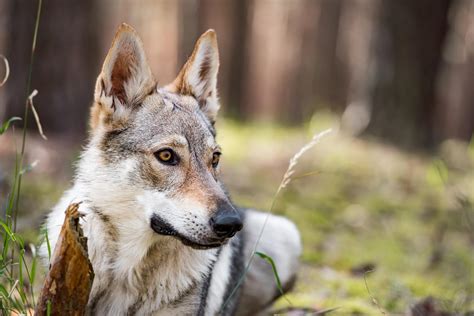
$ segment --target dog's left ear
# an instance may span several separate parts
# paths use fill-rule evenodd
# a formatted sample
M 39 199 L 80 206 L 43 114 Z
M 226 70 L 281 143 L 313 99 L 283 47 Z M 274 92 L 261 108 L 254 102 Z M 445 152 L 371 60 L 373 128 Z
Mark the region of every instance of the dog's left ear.
M 216 34 L 214 30 L 210 29 L 203 34 L 198 40 L 191 55 L 186 63 L 173 83 L 169 86 L 174 92 L 195 97 L 198 101 L 201 109 L 204 112 L 211 122 L 215 122 L 216 117 L 220 106 L 218 101 L 217 92 L 217 77 L 219 65 L 219 55 Z

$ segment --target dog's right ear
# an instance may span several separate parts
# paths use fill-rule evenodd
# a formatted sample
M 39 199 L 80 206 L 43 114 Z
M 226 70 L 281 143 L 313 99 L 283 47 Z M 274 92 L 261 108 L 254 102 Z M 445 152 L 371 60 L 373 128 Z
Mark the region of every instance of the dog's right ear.
M 116 34 L 111 47 L 107 55 L 100 74 L 97 80 L 94 96 L 95 105 L 92 111 L 91 124 L 93 128 L 97 126 L 101 120 L 110 122 L 117 121 L 124 121 L 133 109 L 141 103 L 142 99 L 151 93 L 155 89 L 156 84 L 147 61 L 141 40 L 135 30 L 124 22 L 119 28 Z

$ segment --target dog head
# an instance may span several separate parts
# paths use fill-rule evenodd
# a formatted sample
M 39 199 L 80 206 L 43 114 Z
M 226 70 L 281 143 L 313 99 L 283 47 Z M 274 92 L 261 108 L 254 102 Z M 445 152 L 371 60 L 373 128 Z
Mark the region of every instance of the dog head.
M 83 159 L 94 159 L 94 163 L 83 163 L 90 169 L 81 172 L 79 176 L 86 174 L 86 182 L 95 187 L 94 202 L 110 210 L 103 210 L 119 221 L 118 226 L 135 225 L 137 230 L 146 230 L 156 235 L 171 235 L 181 240 L 184 244 L 197 248 L 218 247 L 242 228 L 242 221 L 238 212 L 233 206 L 218 179 L 221 150 L 216 141 L 214 124 L 219 107 L 216 85 L 219 62 L 216 34 L 212 29 L 200 36 L 189 59 L 171 84 L 158 88 L 147 62 L 142 43 L 135 31 L 129 26 L 124 24 L 119 28 L 97 80 L 91 116 L 91 140 Z

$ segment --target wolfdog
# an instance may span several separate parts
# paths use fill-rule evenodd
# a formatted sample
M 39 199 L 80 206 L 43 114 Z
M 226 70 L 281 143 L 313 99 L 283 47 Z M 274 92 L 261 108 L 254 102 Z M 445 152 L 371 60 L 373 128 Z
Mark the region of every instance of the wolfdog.
M 219 60 L 216 33 L 210 29 L 199 38 L 191 55 L 173 82 L 163 87 L 158 87 L 147 62 L 142 43 L 134 29 L 124 23 L 119 28 L 97 79 L 91 112 L 89 140 L 79 160 L 73 185 L 51 212 L 46 223 L 52 248 L 56 243 L 68 203 L 81 201 L 82 225 L 88 241 L 88 252 L 95 274 L 87 309 L 89 315 L 255 315 L 264 312 L 281 293 L 276 286 L 272 269 L 265 261 L 256 259 L 243 278 L 246 264 L 253 254 L 254 246 L 267 215 L 250 209 L 241 209 L 234 206 L 219 179 L 219 160 L 222 152 L 215 138 L 216 134 L 214 123 L 220 106 L 216 89 Z M 294 224 L 285 218 L 270 215 L 257 250 L 273 257 L 284 289 L 289 290 L 294 282 L 301 248 L 299 233 Z M 239 280 L 243 280 L 243 285 L 239 287 Z

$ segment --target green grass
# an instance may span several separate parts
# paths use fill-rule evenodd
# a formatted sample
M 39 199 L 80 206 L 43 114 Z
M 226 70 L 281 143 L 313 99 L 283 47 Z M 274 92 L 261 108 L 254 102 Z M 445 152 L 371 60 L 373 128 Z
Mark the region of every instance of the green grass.
M 34 165 L 26 165 L 24 160 L 25 156 L 27 125 L 29 109 L 32 105 L 32 97 L 27 97 L 30 95 L 32 72 L 35 53 L 36 42 L 41 12 L 42 0 L 39 0 L 31 51 L 29 68 L 27 78 L 24 116 L 23 123 L 22 139 L 20 144 L 21 150 L 16 152 L 15 158 L 14 169 L 12 172 L 12 182 L 10 186 L 10 190 L 2 204 L 2 210 L 5 217 L 0 218 L 0 231 L 2 235 L 0 266 L 0 310 L 3 315 L 9 315 L 13 312 L 20 313 L 27 316 L 35 306 L 35 299 L 34 284 L 36 280 L 37 272 L 37 259 L 35 246 L 31 246 L 26 243 L 22 235 L 17 233 L 17 221 L 20 205 L 20 198 L 23 176 L 33 169 Z M 13 123 L 22 119 L 17 117 L 13 117 L 1 124 L 0 133 L 0 138 L 4 134 Z M 31 251 L 32 255 L 27 257 L 26 255 L 27 251 Z M 5 59 L 5 64 L 8 70 L 8 63 Z
M 472 145 L 469 150 L 470 166 L 461 168 L 444 157 L 409 153 L 369 140 L 354 139 L 341 133 L 325 139 L 302 158 L 295 177 L 316 171 L 313 175 L 294 180 L 278 198 L 274 213 L 282 214 L 294 220 L 301 230 L 304 245 L 303 266 L 296 291 L 288 296 L 294 305 L 322 308 L 340 307 L 332 314 L 380 314 L 380 309 L 393 313 L 402 313 L 412 304 L 421 298 L 431 295 L 440 300 L 445 308 L 452 311 L 474 310 L 474 253 L 473 222 L 474 180 Z M 288 160 L 309 137 L 312 131 L 327 127 L 330 118 L 325 114 L 321 120 L 314 119 L 311 125 L 296 130 L 275 126 L 243 125 L 228 120 L 218 126 L 220 133 L 218 137 L 224 152 L 223 167 L 225 180 L 235 201 L 243 205 L 268 209 Z M 368 263 L 375 265 L 375 271 L 367 276 L 368 288 L 380 305 L 374 305 L 363 278 L 350 272 L 352 268 Z M 432 258 L 438 249 L 442 257 L 432 263 Z M 289 304 L 281 299 L 277 305 L 281 307 Z

